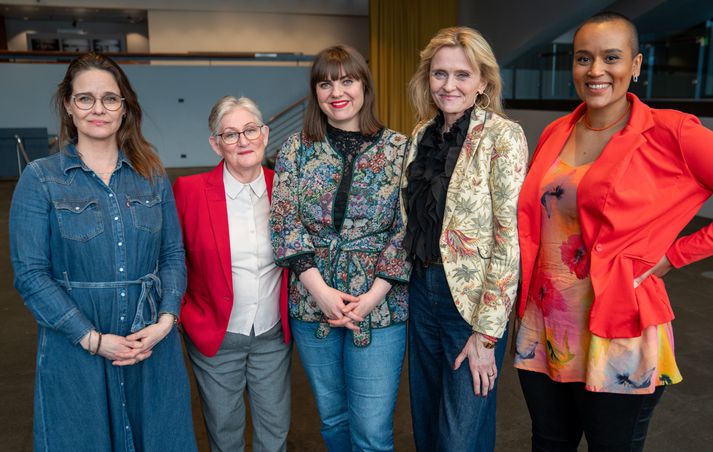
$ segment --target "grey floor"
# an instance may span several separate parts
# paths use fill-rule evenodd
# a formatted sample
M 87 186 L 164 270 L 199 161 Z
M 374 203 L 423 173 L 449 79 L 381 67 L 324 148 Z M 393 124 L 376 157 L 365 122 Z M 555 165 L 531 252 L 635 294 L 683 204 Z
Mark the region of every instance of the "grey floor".
M 676 335 L 676 355 L 684 380 L 681 384 L 668 388 L 656 412 L 649 431 L 646 450 L 652 452 L 689 451 L 713 451 L 713 367 L 709 364 L 713 358 L 713 267 L 713 259 L 709 258 L 672 273 L 665 278 L 676 316 L 674 327 Z M 32 414 L 34 363 L 36 343 L 36 324 L 12 286 L 12 275 L 8 254 L 8 213 L 14 182 L 0 182 L 0 319 L 0 451 L 32 451 Z M 527 412 L 510 359 L 506 358 L 498 395 L 498 422 L 497 451 L 529 451 L 530 426 Z M 318 451 L 325 450 L 320 438 L 316 407 L 302 369 L 295 353 L 293 371 L 293 414 L 288 446 L 290 451 Z M 394 423 L 396 451 L 414 451 L 410 421 L 407 376 L 403 373 Z M 198 400 L 193 386 L 193 411 L 200 450 L 208 450 L 205 431 L 201 422 Z M 695 218 L 688 227 L 692 231 L 706 225 L 709 220 Z M 172 177 L 188 171 L 171 171 Z M 584 441 L 579 450 L 587 450 Z

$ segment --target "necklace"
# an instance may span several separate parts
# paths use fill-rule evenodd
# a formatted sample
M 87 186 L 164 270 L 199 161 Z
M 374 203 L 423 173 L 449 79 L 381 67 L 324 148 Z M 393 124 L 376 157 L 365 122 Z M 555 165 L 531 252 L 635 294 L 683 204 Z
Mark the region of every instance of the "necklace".
M 582 117 L 583 123 L 586 128 L 592 131 L 598 132 L 606 130 L 612 127 L 621 121 L 629 112 L 631 108 L 631 104 L 632 103 L 628 102 L 627 108 L 624 113 L 611 123 L 600 128 L 596 128 L 592 126 L 588 121 L 586 112 Z

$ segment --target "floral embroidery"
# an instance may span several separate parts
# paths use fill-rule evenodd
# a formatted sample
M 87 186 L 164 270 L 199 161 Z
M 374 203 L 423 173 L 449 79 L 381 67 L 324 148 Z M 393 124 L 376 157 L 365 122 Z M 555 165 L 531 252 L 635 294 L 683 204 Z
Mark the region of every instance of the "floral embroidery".
M 443 234 L 447 245 L 452 252 L 460 257 L 467 256 L 473 256 L 476 252 L 474 248 L 469 248 L 469 245 L 475 242 L 475 239 L 467 236 L 461 231 L 452 229 L 446 229 Z
M 352 162 L 353 174 L 344 220 L 340 231 L 335 230 L 333 220 L 333 203 L 342 175 L 343 157 L 326 142 L 311 142 L 300 133 L 292 135 L 283 145 L 276 162 L 271 219 L 273 248 L 278 265 L 287 265 L 286 259 L 303 253 L 313 253 L 317 267 L 327 284 L 343 292 L 358 296 L 368 291 L 377 275 L 390 280 L 407 282 L 411 273 L 406 254 L 401 245 L 404 229 L 399 207 L 399 183 L 407 137 L 385 128 L 374 144 L 355 156 Z M 354 343 L 360 347 L 370 344 L 371 328 L 379 328 L 406 321 L 408 316 L 407 301 L 407 285 L 396 283 L 380 305 L 374 308 L 366 320 L 359 324 L 360 331 L 354 334 Z M 329 327 L 314 299 L 295 276 L 291 274 L 289 294 L 289 317 L 311 322 L 320 322 L 319 335 L 324 338 L 329 332 Z
M 528 156 L 526 136 L 519 125 L 496 114 L 475 108 L 471 114 L 468 132 L 448 187 L 440 245 L 441 255 L 454 303 L 465 320 L 476 330 L 495 337 L 503 335 L 517 290 L 517 283 L 520 270 L 520 251 L 517 234 L 517 201 L 525 174 Z M 405 164 L 411 163 L 416 156 L 417 144 L 432 121 L 421 125 L 412 138 Z M 401 183 L 402 193 L 407 188 L 408 180 L 403 176 Z
M 501 337 L 507 325 L 510 311 L 516 296 L 519 271 L 519 247 L 517 233 L 517 204 L 520 188 L 524 180 L 528 156 L 526 140 L 522 129 L 519 125 L 496 114 L 475 108 L 472 113 L 467 135 L 452 175 L 447 194 L 440 245 L 441 255 L 454 302 L 461 315 L 476 330 L 495 337 Z M 421 125 L 412 138 L 404 165 L 406 166 L 416 158 L 417 144 L 432 121 Z M 404 176 L 401 183 L 402 193 L 406 189 L 408 181 Z

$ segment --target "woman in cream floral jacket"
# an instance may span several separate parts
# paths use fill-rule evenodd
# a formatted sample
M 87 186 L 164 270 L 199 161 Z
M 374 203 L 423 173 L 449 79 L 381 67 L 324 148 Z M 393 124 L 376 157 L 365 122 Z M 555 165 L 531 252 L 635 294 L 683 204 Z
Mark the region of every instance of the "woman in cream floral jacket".
M 478 32 L 468 27 L 442 29 L 422 52 L 420 65 L 410 84 L 411 95 L 421 122 L 415 131 L 404 163 L 406 170 L 402 178 L 402 205 L 407 223 L 404 243 L 414 267 L 409 289 L 409 368 L 413 428 L 417 450 L 493 450 L 495 435 L 495 382 L 505 349 L 509 313 L 515 301 L 519 272 L 519 252 L 516 220 L 518 194 L 526 172 L 527 146 L 521 127 L 502 116 L 500 71 L 489 45 Z M 467 357 L 469 366 L 460 366 Z

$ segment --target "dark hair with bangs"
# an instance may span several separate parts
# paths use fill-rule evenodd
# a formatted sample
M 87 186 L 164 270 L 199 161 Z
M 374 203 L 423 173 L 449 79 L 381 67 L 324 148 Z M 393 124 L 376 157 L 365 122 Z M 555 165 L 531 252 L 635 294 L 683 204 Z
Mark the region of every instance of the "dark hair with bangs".
M 327 80 L 339 80 L 342 70 L 345 75 L 362 82 L 364 93 L 364 102 L 359 115 L 359 127 L 362 134 L 373 135 L 385 126 L 377 119 L 375 96 L 373 82 L 368 66 L 363 56 L 353 48 L 345 45 L 338 45 L 324 49 L 317 54 L 311 68 L 310 77 L 310 95 L 305 112 L 303 130 L 308 139 L 315 141 L 324 141 L 326 133 L 327 117 L 320 108 L 317 98 L 316 87 L 318 83 Z
M 617 21 L 623 22 L 629 30 L 630 34 L 630 43 L 633 53 L 633 57 L 640 53 L 640 47 L 637 27 L 629 18 L 622 14 L 609 11 L 605 11 L 596 14 L 584 21 L 576 30 L 573 36 L 573 42 L 578 33 L 585 25 L 592 24 L 596 24 Z

